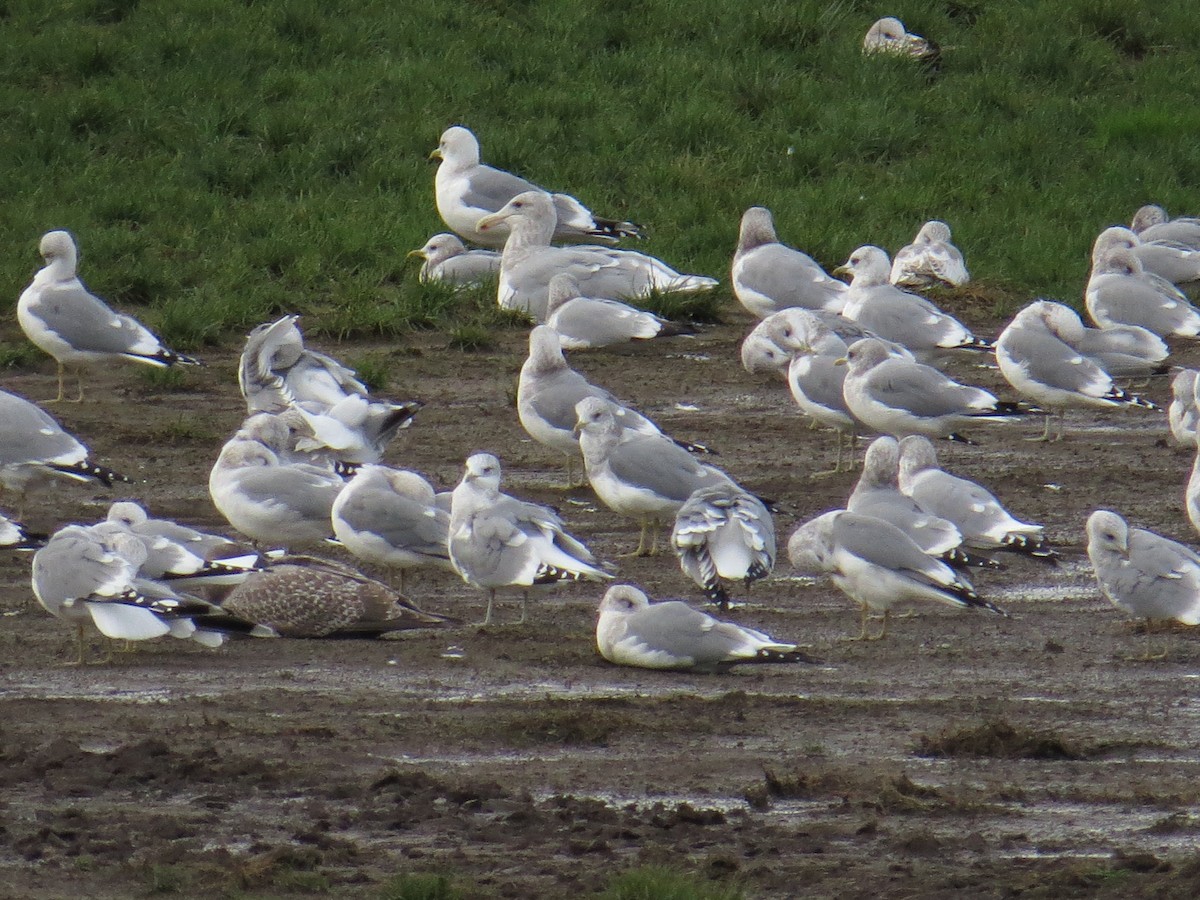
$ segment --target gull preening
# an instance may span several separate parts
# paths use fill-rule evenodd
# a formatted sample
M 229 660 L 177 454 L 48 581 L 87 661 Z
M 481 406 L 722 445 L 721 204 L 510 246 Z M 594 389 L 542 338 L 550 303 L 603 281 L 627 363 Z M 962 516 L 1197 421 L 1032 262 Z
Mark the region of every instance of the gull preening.
M 423 260 L 419 273 L 419 280 L 423 283 L 436 282 L 458 286 L 478 285 L 498 277 L 500 265 L 500 255 L 498 251 L 481 249 L 468 249 L 456 235 L 448 233 L 434 234 L 421 248 L 409 252 L 408 257 L 417 257 Z
M 829 275 L 812 257 L 779 242 L 770 211 L 762 207 L 751 207 L 742 215 L 737 248 L 732 262 L 731 279 L 734 293 L 738 300 L 748 311 L 762 319 L 785 308 L 820 309 L 840 313 L 847 285 Z
M 684 573 L 704 590 L 709 600 L 726 610 L 730 599 L 724 581 L 741 581 L 748 589 L 753 582 L 768 577 L 774 565 L 776 552 L 775 528 L 771 515 L 762 501 L 730 482 L 696 490 L 682 506 L 676 515 L 671 541 Z
M 17 308 L 19 325 L 32 342 L 55 359 L 58 365 L 58 401 L 65 400 L 65 379 L 68 368 L 76 371 L 78 385 L 76 402 L 83 401 L 83 371 L 90 367 L 117 361 L 131 361 L 159 367 L 178 365 L 200 365 L 200 361 L 167 348 L 153 333 L 131 317 L 115 312 L 103 301 L 89 292 L 77 276 L 77 248 L 73 238 L 67 231 L 50 231 L 42 237 L 39 249 L 46 263 L 20 297 Z
M 936 283 L 957 287 L 966 284 L 970 279 L 962 253 L 951 241 L 951 229 L 946 223 L 938 220 L 930 220 L 923 225 L 912 242 L 898 250 L 892 261 L 889 279 L 895 285 L 913 287 L 923 287 Z
M 480 163 L 480 143 L 471 131 L 461 126 L 452 126 L 442 133 L 438 147 L 431 153 L 431 158 L 441 160 L 435 178 L 435 200 L 439 214 L 449 227 L 467 240 L 480 245 L 498 247 L 504 244 L 509 228 L 498 223 L 486 229 L 478 228 L 480 217 L 496 212 L 517 195 L 533 190 L 542 191 L 539 187 L 513 174 Z M 640 228 L 633 223 L 595 217 L 580 201 L 566 194 L 551 194 L 555 223 L 552 240 L 570 242 L 613 242 L 622 237 L 640 237 Z

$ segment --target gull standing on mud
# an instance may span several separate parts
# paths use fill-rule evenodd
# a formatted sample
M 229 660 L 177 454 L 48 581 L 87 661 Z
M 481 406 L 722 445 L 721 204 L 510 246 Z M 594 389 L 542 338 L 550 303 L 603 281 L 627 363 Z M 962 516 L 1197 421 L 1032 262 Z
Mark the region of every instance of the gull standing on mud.
M 741 663 L 770 663 L 815 662 L 793 644 L 776 641 L 763 632 L 716 619 L 679 601 L 667 601 L 651 604 L 645 593 L 629 585 L 617 585 L 609 588 L 600 604 L 596 630 L 597 647 L 602 657 L 612 664 L 659 670 L 690 670 L 702 672 L 718 672 Z
M 566 350 L 593 349 L 640 340 L 695 333 L 690 327 L 665 320 L 651 313 L 611 299 L 583 297 L 578 283 L 572 275 L 563 273 L 552 277 L 549 286 L 546 325 L 559 332 L 562 348 Z
M 497 589 L 514 587 L 522 589 L 521 623 L 525 623 L 529 588 L 569 580 L 604 581 L 613 577 L 596 566 L 596 558 L 582 543 L 567 533 L 559 516 L 548 508 L 522 501 L 500 492 L 501 471 L 498 459 L 491 454 L 479 453 L 468 458 L 462 479 L 452 494 L 449 533 L 449 556 L 454 567 L 466 583 L 488 591 L 488 602 L 483 625 L 490 625 Z
M 786 308 L 818 309 L 836 313 L 841 311 L 847 289 L 845 284 L 831 276 L 811 257 L 778 241 L 771 212 L 763 207 L 751 207 L 742 215 L 737 248 L 733 258 L 731 278 L 734 293 L 739 302 L 751 313 L 763 319 Z
M 438 147 L 430 153 L 430 158 L 441 160 L 435 178 L 435 199 L 439 214 L 450 228 L 466 239 L 480 245 L 498 247 L 504 244 L 509 232 L 508 227 L 498 223 L 485 229 L 477 226 L 481 217 L 496 212 L 516 196 L 528 191 L 543 191 L 539 187 L 511 173 L 480 163 L 480 143 L 471 131 L 461 126 L 452 126 L 442 133 Z M 595 217 L 581 202 L 570 195 L 546 192 L 552 201 L 556 224 L 552 236 L 553 241 L 579 243 L 591 241 L 614 243 L 621 237 L 641 237 L 639 227 L 633 223 Z
M 50 231 L 42 237 L 39 249 L 46 263 L 20 297 L 17 309 L 19 325 L 32 342 L 58 362 L 58 401 L 64 400 L 66 370 L 70 368 L 76 371 L 78 386 L 77 402 L 83 401 L 83 370 L 95 365 L 121 361 L 131 361 L 159 367 L 169 367 L 177 364 L 200 365 L 199 361 L 169 349 L 154 335 L 132 317 L 118 313 L 87 290 L 76 274 L 77 250 L 73 237 L 67 231 Z
M 727 580 L 742 581 L 747 589 L 754 581 L 766 578 L 774 566 L 776 551 L 775 529 L 771 514 L 760 500 L 729 482 L 698 490 L 690 496 L 677 513 L 671 539 L 683 572 L 705 591 L 710 601 L 727 610 L 730 598 L 723 582 Z
M 484 232 L 505 224 L 511 230 L 502 252 L 498 300 L 500 308 L 522 310 L 539 322 L 543 322 L 547 314 L 549 283 L 556 274 L 567 273 L 575 278 L 582 293 L 590 297 L 624 300 L 642 298 L 656 292 L 667 293 L 709 291 L 719 282 L 706 276 L 681 274 L 654 257 L 634 251 L 595 246 L 553 247 L 549 244 L 554 236 L 555 216 L 551 196 L 541 191 L 528 191 L 518 195 L 493 214 L 480 218 L 476 227 Z
M 438 282 L 458 286 L 477 285 L 499 276 L 500 256 L 498 251 L 479 249 L 468 249 L 456 235 L 448 233 L 440 233 L 433 236 L 420 248 L 409 252 L 407 256 L 422 258 L 423 262 L 418 275 L 420 283 Z
M 893 258 L 889 278 L 893 285 L 912 287 L 924 287 L 938 282 L 956 288 L 971 280 L 961 252 L 951 241 L 951 229 L 944 221 L 930 220 L 923 225 L 911 243 L 901 248 Z
M 969 581 L 943 562 L 927 554 L 900 529 L 888 522 L 842 510 L 833 510 L 801 525 L 787 542 L 789 558 L 795 570 L 810 574 L 829 574 L 837 587 L 860 605 L 862 614 L 860 634 L 853 640 L 879 640 L 887 636 L 891 606 L 904 600 L 933 600 L 954 606 L 984 608 L 1005 616 L 1002 610 L 977 595 Z M 868 619 L 872 611 L 883 613 L 883 627 L 877 635 L 868 636 Z

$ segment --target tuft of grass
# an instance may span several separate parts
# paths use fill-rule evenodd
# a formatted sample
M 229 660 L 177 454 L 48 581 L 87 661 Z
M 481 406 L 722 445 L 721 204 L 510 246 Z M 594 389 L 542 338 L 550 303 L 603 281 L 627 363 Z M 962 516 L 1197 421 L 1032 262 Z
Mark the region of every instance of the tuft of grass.
M 1013 725 L 1005 721 L 993 721 L 976 726 L 946 730 L 936 735 L 922 735 L 918 741 L 917 754 L 929 757 L 978 757 L 1016 759 L 1077 760 L 1086 758 L 1089 753 L 1072 741 L 1054 733 L 1037 731 Z
M 393 366 L 392 362 L 387 355 L 380 353 L 372 353 L 350 358 L 345 363 L 355 371 L 359 380 L 363 382 L 371 392 L 379 392 L 385 390 L 388 386 Z
M 39 362 L 48 358 L 37 348 L 29 342 L 17 342 L 0 345 L 0 369 L 26 369 L 34 366 Z
M 186 390 L 187 376 L 181 367 L 175 366 L 170 367 L 148 366 L 143 365 L 138 367 L 139 378 L 146 387 L 158 392 L 178 392 Z
M 712 883 L 692 874 L 664 867 L 648 866 L 629 870 L 613 878 L 598 896 L 602 900 L 742 900 L 746 895 L 740 887 Z
M 395 876 L 384 885 L 378 895 L 379 900 L 465 900 L 466 895 L 455 887 L 451 878 L 445 874 L 425 873 L 411 873 Z
M 147 893 L 152 894 L 188 894 L 193 883 L 192 873 L 184 867 L 170 865 L 156 864 L 149 867 L 145 873 Z

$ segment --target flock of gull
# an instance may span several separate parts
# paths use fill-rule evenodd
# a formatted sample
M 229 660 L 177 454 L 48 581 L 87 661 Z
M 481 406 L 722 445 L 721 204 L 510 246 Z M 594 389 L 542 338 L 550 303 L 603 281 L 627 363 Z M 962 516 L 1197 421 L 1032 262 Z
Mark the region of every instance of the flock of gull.
M 1005 615 L 972 585 L 971 572 L 996 567 L 1000 552 L 1058 564 L 1041 526 L 1013 517 L 991 490 L 940 468 L 934 439 L 973 443 L 967 429 L 1045 416 L 1044 440 L 1062 440 L 1069 408 L 1158 410 L 1123 384 L 1166 372 L 1167 338 L 1200 336 L 1200 315 L 1183 289 L 1200 282 L 1200 221 L 1139 209 L 1130 228 L 1108 228 L 1096 238 L 1085 296 L 1089 326 L 1069 306 L 1038 299 L 1017 313 L 994 341 L 980 336 L 916 291 L 935 285 L 963 286 L 970 274 L 945 222 L 930 221 L 893 257 L 877 246 L 860 246 L 833 275 L 804 253 L 780 242 L 767 208 L 745 210 L 731 267 L 731 290 L 758 322 L 741 344 L 742 365 L 750 372 L 778 372 L 804 415 L 837 433 L 837 471 L 854 468 L 858 436 L 874 435 L 846 504 L 799 525 L 785 544 L 795 572 L 827 576 L 862 610 L 858 639 L 883 639 L 895 604 L 921 599 Z M 153 516 L 135 502 L 114 502 L 103 522 L 67 525 L 47 538 L 27 534 L 18 523 L 28 491 L 53 478 L 113 484 L 127 479 L 90 458 L 87 448 L 36 404 L 0 391 L 0 483 L 18 498 L 16 518 L 0 517 L 0 545 L 32 551 L 32 591 L 47 612 L 77 627 L 81 663 L 88 629 L 129 642 L 171 635 L 216 647 L 229 636 L 375 635 L 398 629 L 452 625 L 456 620 L 418 610 L 403 595 L 405 571 L 426 567 L 459 578 L 488 596 L 484 624 L 493 622 L 497 592 L 519 592 L 523 623 L 530 589 L 571 581 L 611 582 L 617 569 L 575 538 L 559 512 L 502 491 L 501 459 L 489 452 L 472 453 L 454 490 L 440 494 L 422 474 L 382 463 L 389 440 L 412 422 L 422 404 L 374 398 L 350 368 L 305 345 L 296 315 L 255 327 L 246 340 L 238 373 L 247 416 L 214 459 L 208 486 L 212 503 L 239 537 L 212 534 Z M 709 602 L 728 611 L 734 592 L 770 575 L 778 557 L 772 501 L 749 492 L 713 462 L 707 446 L 676 440 L 636 410 L 570 367 L 564 353 L 689 332 L 633 305 L 653 293 L 708 291 L 718 282 L 615 244 L 640 235 L 637 224 L 595 217 L 582 203 L 481 163 L 479 141 L 457 125 L 441 136 L 435 185 L 436 209 L 453 233 L 435 234 L 420 250 L 422 279 L 457 285 L 495 283 L 499 306 L 525 313 L 533 322 L 517 388 L 517 416 L 530 438 L 564 457 L 568 487 L 581 475 L 602 504 L 641 529 L 635 555 L 654 555 L 664 542 Z M 65 231 L 52 231 L 39 244 L 45 264 L 19 299 L 18 322 L 31 341 L 57 361 L 60 402 L 74 373 L 82 401 L 87 369 L 121 360 L 163 366 L 199 364 L 87 291 L 76 275 L 76 241 Z M 807 661 L 797 646 L 675 601 L 653 603 L 634 585 L 612 585 L 600 604 L 595 637 L 600 654 L 613 663 L 651 668 L 717 670 L 740 662 Z M 1200 556 L 1180 543 L 1128 525 L 1116 512 L 1096 510 L 1086 519 L 1087 549 L 1101 592 L 1133 617 L 1200 624 Z M 1194 371 L 1178 370 L 1168 420 L 1179 443 L 1196 446 L 1200 381 Z M 954 379 L 941 368 L 952 358 L 994 359 L 1014 399 Z M 387 579 L 378 581 L 347 565 L 306 555 L 331 541 Z M 1200 456 L 1186 493 L 1186 513 L 1200 531 Z

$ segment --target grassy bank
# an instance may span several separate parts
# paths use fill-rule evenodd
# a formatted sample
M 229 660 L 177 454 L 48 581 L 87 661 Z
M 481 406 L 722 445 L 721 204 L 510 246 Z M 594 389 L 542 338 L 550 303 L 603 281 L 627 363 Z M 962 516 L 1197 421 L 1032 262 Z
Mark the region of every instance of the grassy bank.
M 721 0 L 609 0 L 605 3 L 501 0 L 423 5 L 351 0 L 333 7 L 316 1 L 139 3 L 134 0 L 8 0 L 0 5 L 0 93 L 8 118 L 0 139 L 0 263 L 11 304 L 38 265 L 37 238 L 48 228 L 69 227 L 81 240 L 81 275 L 101 295 L 141 313 L 184 347 L 195 347 L 284 311 L 307 313 L 306 328 L 340 334 L 391 333 L 444 321 L 487 321 L 488 297 L 460 298 L 418 286 L 403 254 L 439 229 L 427 156 L 446 124 L 463 122 L 480 136 L 485 160 L 577 194 L 597 210 L 648 224 L 651 237 L 640 246 L 682 269 L 726 277 L 741 210 L 756 202 L 773 208 L 782 237 L 833 266 L 864 242 L 895 250 L 930 216 L 949 220 L 975 277 L 1021 297 L 1035 293 L 1078 302 L 1094 234 L 1152 200 L 1177 213 L 1200 213 L 1194 182 L 1200 163 L 1194 91 L 1200 77 L 1200 28 L 1189 1 L 1169 0 L 1152 8 L 1106 0 L 1051 2 L 780 2 L 729 4 Z M 891 12 L 949 48 L 939 78 L 904 61 L 861 57 L 860 38 L 874 17 Z

